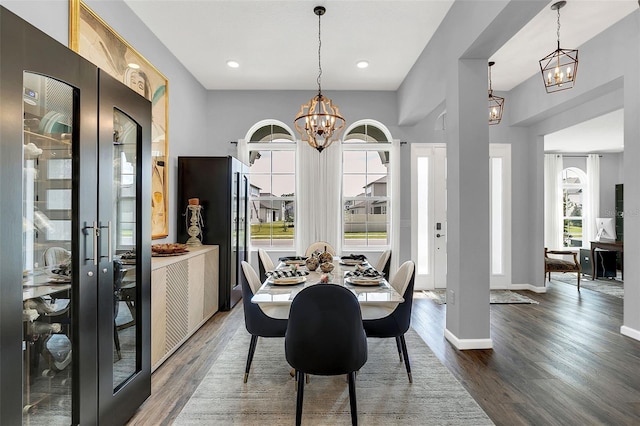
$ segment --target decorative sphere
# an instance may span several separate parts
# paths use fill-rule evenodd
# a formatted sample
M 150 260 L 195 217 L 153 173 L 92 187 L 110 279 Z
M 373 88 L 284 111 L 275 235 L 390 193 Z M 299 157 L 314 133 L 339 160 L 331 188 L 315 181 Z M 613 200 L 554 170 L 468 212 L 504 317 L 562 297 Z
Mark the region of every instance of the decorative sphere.
M 324 262 L 320 264 L 320 268 L 322 272 L 328 273 L 332 271 L 334 268 L 334 267 L 333 263 L 328 262 Z
M 319 261 L 317 257 L 311 256 L 309 257 L 308 257 L 305 263 L 306 266 L 309 271 L 315 271 L 318 267 L 320 262 Z
M 319 256 L 320 263 L 330 263 L 333 261 L 333 257 L 330 253 L 325 251 L 326 252 L 321 253 Z

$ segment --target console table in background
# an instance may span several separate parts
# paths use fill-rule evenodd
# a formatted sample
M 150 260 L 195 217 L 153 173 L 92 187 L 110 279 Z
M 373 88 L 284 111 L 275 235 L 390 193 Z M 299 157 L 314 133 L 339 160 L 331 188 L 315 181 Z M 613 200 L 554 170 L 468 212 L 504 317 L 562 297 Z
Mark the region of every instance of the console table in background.
M 206 245 L 199 247 L 190 247 L 189 252 L 183 255 L 170 257 L 152 257 L 151 292 L 151 356 L 152 372 L 156 369 L 218 310 L 219 246 Z
M 622 241 L 591 241 L 591 253 L 592 275 L 592 279 L 595 279 L 596 275 L 596 265 L 597 261 L 595 255 L 596 248 L 599 248 L 603 250 L 610 251 L 620 252 L 621 256 L 621 269 L 622 279 L 624 279 L 624 262 L 623 251 L 624 245 Z

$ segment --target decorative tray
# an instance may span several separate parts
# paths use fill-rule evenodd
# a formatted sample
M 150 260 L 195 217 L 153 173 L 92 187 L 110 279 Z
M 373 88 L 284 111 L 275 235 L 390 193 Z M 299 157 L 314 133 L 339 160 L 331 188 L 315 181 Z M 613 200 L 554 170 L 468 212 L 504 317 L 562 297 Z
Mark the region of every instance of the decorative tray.
M 173 256 L 180 255 L 184 254 L 188 252 L 186 244 L 174 243 L 170 243 L 168 244 L 154 244 L 151 246 L 152 252 L 152 256 Z

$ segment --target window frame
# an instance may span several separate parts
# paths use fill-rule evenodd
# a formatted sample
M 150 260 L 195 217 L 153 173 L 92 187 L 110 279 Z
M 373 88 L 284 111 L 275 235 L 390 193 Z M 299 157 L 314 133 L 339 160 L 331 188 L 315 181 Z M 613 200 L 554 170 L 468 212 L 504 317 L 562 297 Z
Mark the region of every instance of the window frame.
M 374 142 L 366 141 L 351 142 L 347 139 L 340 144 L 341 148 L 340 159 L 344 166 L 344 153 L 355 151 L 370 151 L 379 152 L 383 151 L 388 153 L 387 178 L 387 192 L 385 196 L 345 196 L 343 191 L 345 172 L 342 167 L 340 191 L 341 213 L 339 234 L 341 251 L 345 253 L 356 252 L 377 252 L 388 249 L 397 252 L 399 245 L 399 213 L 400 199 L 399 176 L 400 154 L 400 140 L 393 139 L 387 128 L 381 123 L 371 120 L 363 120 L 354 123 L 344 132 L 345 138 L 356 128 L 363 125 L 375 127 L 387 137 L 388 141 L 378 141 Z M 360 201 L 366 202 L 381 201 L 386 201 L 387 222 L 387 243 L 379 245 L 345 245 L 345 204 Z M 392 259 L 394 264 L 398 263 L 396 255 Z
M 293 202 L 294 206 L 294 220 L 298 212 L 297 197 L 297 176 L 298 172 L 297 155 L 298 146 L 293 131 L 283 123 L 275 120 L 264 120 L 257 123 L 248 131 L 245 139 L 239 141 L 239 158 L 248 164 L 249 172 L 249 182 L 251 182 L 251 175 L 250 152 L 255 151 L 263 152 L 266 151 L 276 152 L 281 151 L 289 151 L 293 153 L 296 163 L 293 176 L 296 183 L 294 187 L 294 191 L 292 196 L 283 197 L 272 194 L 267 196 L 259 196 L 255 197 L 248 193 L 249 211 L 248 241 L 250 250 L 258 248 L 262 248 L 266 250 L 287 250 L 296 247 L 298 237 L 294 225 L 292 244 L 284 246 L 273 244 L 276 239 L 273 238 L 273 233 L 270 234 L 269 245 L 255 245 L 251 233 L 251 228 L 254 224 L 251 220 L 251 214 L 252 202 L 256 201 L 258 204 L 266 202 L 272 205 L 274 201 L 284 203 Z M 287 131 L 292 140 L 288 141 L 281 139 L 262 141 L 252 141 L 251 137 L 258 132 L 268 126 L 277 126 Z
M 585 226 L 586 222 L 585 213 L 585 209 L 587 185 L 587 176 L 585 172 L 579 168 L 571 166 L 572 167 L 564 167 L 561 172 L 561 179 L 560 179 L 562 199 L 562 235 L 563 246 L 567 248 L 582 248 L 586 247 L 585 240 Z M 570 189 L 581 190 L 581 216 L 565 216 L 566 212 L 564 204 L 565 191 L 570 190 Z M 581 222 L 582 235 L 580 240 L 581 242 L 580 246 L 567 245 L 565 242 L 565 221 L 569 221 L 572 220 L 580 220 Z M 568 170 L 577 175 L 580 180 L 580 184 L 572 183 L 565 183 L 565 175 Z

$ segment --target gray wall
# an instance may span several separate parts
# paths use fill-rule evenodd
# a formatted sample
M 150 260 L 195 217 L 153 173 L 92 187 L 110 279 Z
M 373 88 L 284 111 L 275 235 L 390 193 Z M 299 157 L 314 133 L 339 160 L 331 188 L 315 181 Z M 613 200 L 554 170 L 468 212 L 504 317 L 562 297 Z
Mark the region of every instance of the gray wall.
M 512 195 L 513 282 L 542 287 L 542 136 L 546 134 L 623 107 L 625 111 L 625 139 L 624 172 L 616 177 L 625 181 L 625 205 L 633 212 L 640 211 L 639 145 L 640 135 L 640 64 L 640 12 L 635 12 L 580 47 L 581 66 L 575 89 L 550 95 L 546 94 L 537 74 L 504 95 L 507 99 L 505 117 L 500 125 L 489 128 L 490 143 L 512 143 Z M 449 100 L 451 109 L 459 95 L 456 81 L 449 79 L 451 70 L 457 70 L 459 58 L 487 59 L 524 24 L 549 3 L 545 1 L 496 0 L 472 2 L 456 1 L 441 27 L 420 56 L 398 92 L 327 92 L 341 107 L 350 122 L 363 118 L 376 119 L 388 126 L 394 137 L 412 143 L 444 141 L 443 134 L 433 130 L 435 119 Z M 228 143 L 243 137 L 251 125 L 262 119 L 273 118 L 289 123 L 300 105 L 313 95 L 312 90 L 287 92 L 220 91 L 207 92 L 167 50 L 121 0 L 106 1 L 90 0 L 88 4 L 145 57 L 167 76 L 169 82 L 170 234 L 167 240 L 175 239 L 175 197 L 176 157 L 180 155 L 226 155 L 235 153 L 235 146 Z M 68 1 L 12 1 L 0 0 L 2 4 L 66 45 L 68 30 Z M 401 198 L 401 258 L 410 257 L 410 187 L 409 146 L 402 145 L 402 186 L 406 189 Z M 626 273 L 625 303 L 625 328 L 640 333 L 640 273 L 629 269 Z M 625 220 L 627 259 L 640 257 L 640 215 L 627 214 Z M 459 124 L 456 110 L 447 112 L 455 126 Z M 472 313 L 461 321 L 472 321 L 476 314 Z M 603 205 L 608 205 L 607 197 L 603 196 Z
M 205 125 L 207 117 L 207 93 L 201 85 L 151 32 L 122 0 L 109 1 L 89 0 L 85 3 L 92 9 L 126 40 L 143 56 L 168 78 L 169 110 L 168 138 L 169 142 L 169 236 L 163 241 L 175 241 L 176 211 L 176 188 L 177 156 L 190 153 L 190 146 L 193 141 L 203 141 L 209 139 Z M 68 34 L 69 0 L 32 1 L 10 1 L 0 0 L 1 4 L 68 47 Z
M 600 160 L 600 202 L 599 217 L 615 217 L 615 185 L 621 183 L 623 178 L 623 153 L 602 153 Z M 563 168 L 574 167 L 578 168 L 586 173 L 586 154 L 573 153 L 563 156 Z

